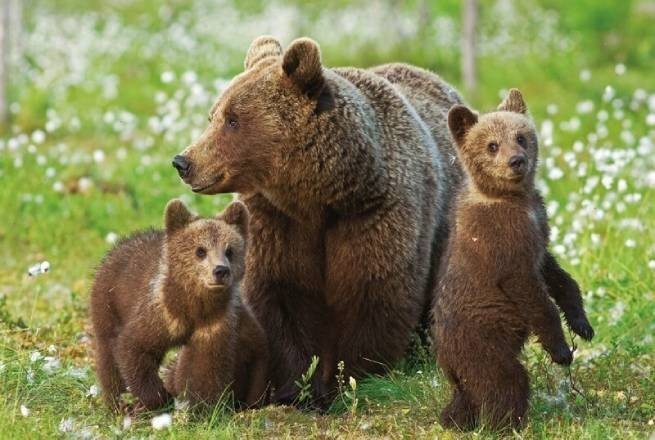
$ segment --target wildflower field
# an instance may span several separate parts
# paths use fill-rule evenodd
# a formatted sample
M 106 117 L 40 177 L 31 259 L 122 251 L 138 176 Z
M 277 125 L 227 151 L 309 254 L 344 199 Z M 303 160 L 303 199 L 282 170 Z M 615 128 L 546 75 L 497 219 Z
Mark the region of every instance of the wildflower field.
M 236 413 L 222 406 L 199 416 L 182 407 L 133 419 L 110 413 L 103 404 L 94 375 L 88 332 L 87 300 L 95 265 L 119 236 L 140 228 L 161 225 L 165 202 L 178 196 L 203 215 L 214 214 L 232 197 L 192 195 L 171 167 L 171 158 L 200 133 L 214 98 L 241 69 L 246 49 L 255 36 L 272 33 L 286 43 L 303 34 L 320 42 L 326 66 L 352 65 L 361 67 L 401 60 L 430 69 L 460 88 L 461 5 L 458 0 L 401 2 L 388 0 L 318 2 L 205 0 L 160 2 L 153 0 L 25 0 L 17 51 L 10 56 L 9 122 L 0 127 L 0 438 L 83 437 L 163 437 L 188 438 L 257 437 L 449 438 L 494 436 L 485 430 L 467 434 L 443 430 L 437 423 L 439 411 L 449 399 L 449 388 L 429 351 L 419 345 L 385 376 L 345 381 L 341 394 L 325 415 L 280 406 Z M 551 219 L 552 251 L 582 286 L 587 311 L 597 334 L 591 343 L 571 338 L 576 349 L 571 369 L 559 367 L 533 342 L 522 355 L 531 377 L 532 397 L 526 430 L 506 436 L 532 438 L 655 438 L 655 57 L 655 2 L 649 1 L 482 0 L 478 33 L 478 86 L 476 92 L 463 93 L 470 104 L 481 111 L 492 110 L 510 86 L 521 89 L 539 130 L 541 153 L 539 183 Z

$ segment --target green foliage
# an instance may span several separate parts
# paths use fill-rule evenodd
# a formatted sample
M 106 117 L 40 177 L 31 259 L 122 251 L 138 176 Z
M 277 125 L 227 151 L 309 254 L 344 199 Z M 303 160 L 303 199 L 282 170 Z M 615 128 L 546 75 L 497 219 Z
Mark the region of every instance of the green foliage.
M 300 379 L 295 381 L 295 384 L 298 388 L 297 404 L 301 406 L 305 406 L 310 404 L 313 396 L 312 389 L 312 379 L 316 371 L 319 361 L 319 357 L 313 355 L 309 366 L 305 373 L 302 374 Z

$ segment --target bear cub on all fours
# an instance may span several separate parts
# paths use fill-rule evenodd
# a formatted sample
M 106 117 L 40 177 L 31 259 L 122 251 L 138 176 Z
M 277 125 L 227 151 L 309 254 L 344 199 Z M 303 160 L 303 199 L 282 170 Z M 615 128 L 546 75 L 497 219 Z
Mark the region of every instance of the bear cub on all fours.
M 217 218 L 200 218 L 193 215 L 180 200 L 171 200 L 165 208 L 165 229 L 139 232 L 119 242 L 106 256 L 97 271 L 91 294 L 90 312 L 95 336 L 96 369 L 107 403 L 116 411 L 120 406 L 120 394 L 127 389 L 138 398 L 134 411 L 157 409 L 171 402 L 173 396 L 182 395 L 192 403 L 213 403 L 227 392 L 233 391 L 235 400 L 249 406 L 258 403 L 266 396 L 268 352 L 264 333 L 245 304 L 241 303 L 238 286 L 243 274 L 248 215 L 245 205 L 235 201 Z M 159 367 L 168 349 L 183 346 L 164 386 L 159 374 Z
M 528 376 L 518 357 L 530 333 L 534 333 L 554 362 L 564 365 L 571 364 L 572 355 L 564 336 L 558 311 L 549 295 L 555 300 L 564 313 L 570 328 L 585 339 L 592 339 L 593 330 L 585 315 L 577 283 L 559 265 L 547 249 L 549 231 L 543 202 L 534 184 L 538 152 L 536 131 L 520 92 L 514 88 L 496 111 L 479 117 L 465 106 L 455 106 L 449 111 L 448 124 L 458 149 L 458 155 L 466 171 L 467 179 L 457 197 L 452 214 L 447 249 L 440 269 L 433 313 L 438 362 L 454 389 L 452 400 L 441 413 L 440 420 L 443 426 L 470 429 L 480 424 L 496 429 L 506 427 L 521 428 L 528 405 L 529 393 Z

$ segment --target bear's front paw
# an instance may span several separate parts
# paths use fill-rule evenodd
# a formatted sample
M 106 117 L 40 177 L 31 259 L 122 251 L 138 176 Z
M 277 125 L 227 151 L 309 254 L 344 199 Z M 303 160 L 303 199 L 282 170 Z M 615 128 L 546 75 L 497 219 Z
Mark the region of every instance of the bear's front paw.
M 174 399 L 172 395 L 163 387 L 144 393 L 139 396 L 139 403 L 143 405 L 146 409 L 150 411 L 159 409 L 172 403 Z
M 570 365 L 573 359 L 573 354 L 569 347 L 566 344 L 559 346 L 554 350 L 550 352 L 551 357 L 553 362 L 558 364 L 567 366 Z
M 574 333 L 578 335 L 585 340 L 589 341 L 593 338 L 595 333 L 593 328 L 585 316 L 583 316 L 571 320 L 569 323 L 569 326 Z

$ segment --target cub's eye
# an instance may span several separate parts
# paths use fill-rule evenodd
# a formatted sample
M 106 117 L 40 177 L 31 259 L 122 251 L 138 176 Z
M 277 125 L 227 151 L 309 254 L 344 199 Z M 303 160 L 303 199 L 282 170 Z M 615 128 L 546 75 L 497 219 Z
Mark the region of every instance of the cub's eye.
M 228 117 L 226 121 L 228 127 L 232 129 L 234 129 L 238 128 L 239 124 L 235 117 Z
M 195 252 L 197 257 L 201 259 L 205 258 L 207 253 L 206 249 L 202 247 L 198 247 Z
M 225 257 L 229 260 L 231 259 L 233 255 L 233 249 L 228 247 L 225 251 Z
M 488 151 L 492 153 L 496 153 L 498 150 L 498 144 L 495 142 L 490 142 L 487 146 Z
M 524 136 L 519 134 L 516 139 L 516 140 L 519 145 L 524 147 L 526 144 L 526 140 Z

